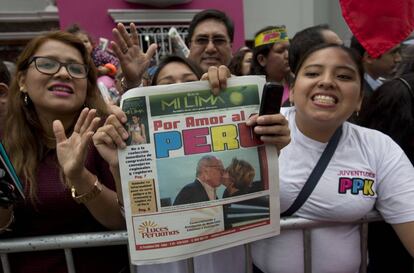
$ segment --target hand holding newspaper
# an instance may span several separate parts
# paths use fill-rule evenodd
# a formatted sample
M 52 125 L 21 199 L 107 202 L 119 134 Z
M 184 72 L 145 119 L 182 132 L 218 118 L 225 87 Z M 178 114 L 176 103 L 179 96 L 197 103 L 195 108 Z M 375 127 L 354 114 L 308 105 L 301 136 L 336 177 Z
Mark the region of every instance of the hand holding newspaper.
M 278 166 L 276 148 L 272 145 L 264 145 L 246 124 L 246 120 L 252 115 L 258 113 L 264 78 L 256 76 L 229 78 L 227 88 L 217 96 L 212 95 L 207 81 L 138 88 L 128 91 L 122 98 L 121 107 L 128 117 L 127 128 L 130 135 L 127 149 L 118 151 L 131 259 L 134 264 L 149 264 L 175 261 L 247 243 L 279 234 L 280 230 L 279 221 Z

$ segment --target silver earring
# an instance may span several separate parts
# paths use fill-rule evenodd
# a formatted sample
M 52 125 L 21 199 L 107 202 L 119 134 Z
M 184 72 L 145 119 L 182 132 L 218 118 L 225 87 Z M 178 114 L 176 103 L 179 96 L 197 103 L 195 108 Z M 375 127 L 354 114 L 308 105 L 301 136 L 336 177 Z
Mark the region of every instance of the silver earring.
M 27 94 L 25 92 L 24 97 L 24 104 L 27 106 L 29 103 L 29 99 Z

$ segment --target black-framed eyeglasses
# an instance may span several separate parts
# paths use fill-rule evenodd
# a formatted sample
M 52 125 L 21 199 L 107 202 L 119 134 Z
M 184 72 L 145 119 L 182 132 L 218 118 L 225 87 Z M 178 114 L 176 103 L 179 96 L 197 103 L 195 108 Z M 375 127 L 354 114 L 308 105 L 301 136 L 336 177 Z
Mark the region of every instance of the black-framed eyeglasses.
M 78 63 L 63 63 L 56 60 L 52 58 L 46 57 L 35 56 L 30 59 L 29 65 L 34 62 L 36 69 L 41 73 L 48 75 L 53 75 L 57 73 L 63 65 L 65 67 L 71 77 L 79 79 L 82 79 L 87 77 L 89 69 L 87 65 Z
M 213 44 L 214 44 L 214 46 L 218 47 L 227 45 L 229 42 L 227 38 L 222 36 L 214 36 L 210 38 L 209 36 L 196 36 L 193 41 L 196 45 L 205 47 L 206 46 L 208 45 L 211 40 Z

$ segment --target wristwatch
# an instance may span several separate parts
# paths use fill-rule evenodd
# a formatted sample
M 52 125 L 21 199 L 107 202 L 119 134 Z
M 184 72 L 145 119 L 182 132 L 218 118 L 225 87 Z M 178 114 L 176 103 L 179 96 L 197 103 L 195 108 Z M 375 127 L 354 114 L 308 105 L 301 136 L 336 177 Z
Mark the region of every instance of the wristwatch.
M 102 191 L 103 187 L 101 183 L 97 180 L 96 181 L 93 187 L 89 192 L 79 195 L 77 195 L 76 190 L 74 186 L 71 187 L 71 191 L 72 197 L 78 204 L 86 203 L 98 196 Z

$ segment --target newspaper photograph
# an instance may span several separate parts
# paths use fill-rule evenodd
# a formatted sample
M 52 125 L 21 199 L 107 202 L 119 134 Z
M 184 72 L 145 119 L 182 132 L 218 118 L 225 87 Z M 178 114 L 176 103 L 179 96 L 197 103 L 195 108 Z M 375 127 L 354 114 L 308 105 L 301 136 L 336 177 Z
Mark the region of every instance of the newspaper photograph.
M 127 142 L 127 148 L 118 151 L 131 262 L 138 265 L 171 262 L 247 243 L 280 234 L 279 219 L 278 166 L 276 146 L 272 145 L 264 145 L 253 132 L 253 128 L 246 125 L 247 119 L 258 112 L 261 95 L 265 79 L 259 75 L 229 78 L 227 88 L 214 97 L 207 81 L 136 88 L 129 91 L 122 96 L 121 107 L 128 119 L 126 127 L 130 136 Z

